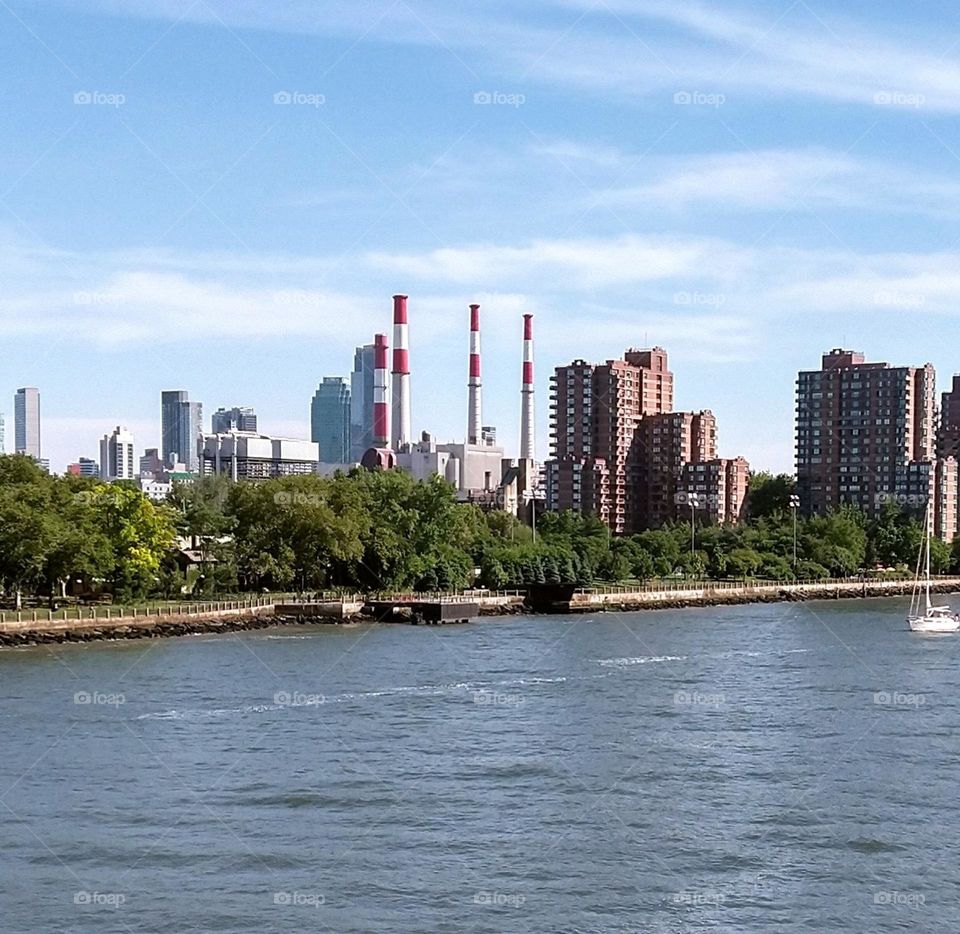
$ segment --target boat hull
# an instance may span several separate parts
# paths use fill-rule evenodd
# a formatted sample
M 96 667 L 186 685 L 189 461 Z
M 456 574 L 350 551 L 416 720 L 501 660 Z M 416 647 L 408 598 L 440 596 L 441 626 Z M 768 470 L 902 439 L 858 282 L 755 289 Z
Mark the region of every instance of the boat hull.
M 950 633 L 960 631 L 960 617 L 950 616 L 942 617 L 911 617 L 907 620 L 910 631 L 922 633 Z

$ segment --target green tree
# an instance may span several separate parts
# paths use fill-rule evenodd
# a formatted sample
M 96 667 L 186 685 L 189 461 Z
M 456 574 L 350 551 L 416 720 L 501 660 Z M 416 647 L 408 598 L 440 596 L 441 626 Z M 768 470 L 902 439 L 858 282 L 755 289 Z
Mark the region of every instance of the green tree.
M 783 515 L 789 511 L 790 496 L 796 494 L 796 483 L 793 477 L 787 474 L 774 475 L 762 471 L 751 474 L 749 481 L 749 490 L 747 500 L 748 515 L 753 519 Z

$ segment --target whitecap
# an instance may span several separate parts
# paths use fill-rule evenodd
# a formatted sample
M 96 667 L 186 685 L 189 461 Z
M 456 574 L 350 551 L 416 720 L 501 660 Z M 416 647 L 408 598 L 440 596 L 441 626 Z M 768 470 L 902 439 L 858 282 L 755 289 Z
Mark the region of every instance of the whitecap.
M 603 666 L 608 667 L 623 667 L 646 664 L 688 660 L 688 656 L 682 656 L 665 655 L 659 656 L 621 657 L 617 658 L 599 659 L 598 663 Z

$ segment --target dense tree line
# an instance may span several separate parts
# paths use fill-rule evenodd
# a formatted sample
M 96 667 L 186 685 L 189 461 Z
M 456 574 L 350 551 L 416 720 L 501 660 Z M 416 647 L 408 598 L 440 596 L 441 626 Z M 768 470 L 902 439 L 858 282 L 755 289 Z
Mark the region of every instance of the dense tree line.
M 129 483 L 106 484 L 86 478 L 49 476 L 25 457 L 0 457 L 0 586 L 7 597 L 19 591 L 56 597 L 85 584 L 124 599 L 156 595 L 235 593 L 239 591 L 349 589 L 374 590 L 447 590 L 479 585 L 497 588 L 535 584 L 584 584 L 677 576 L 784 579 L 851 575 L 873 567 L 913 569 L 922 535 L 921 519 L 892 505 L 874 522 L 852 508 L 796 522 L 797 563 L 793 562 L 794 526 L 788 500 L 794 489 L 791 477 L 757 474 L 753 479 L 749 520 L 740 526 L 697 526 L 693 549 L 688 521 L 629 536 L 613 537 L 599 520 L 570 513 L 541 515 L 536 532 L 509 515 L 455 502 L 454 490 L 438 477 L 422 483 L 401 472 L 372 473 L 361 471 L 329 478 L 308 476 L 245 484 L 214 477 L 176 486 L 167 503 L 154 505 Z M 932 561 L 936 571 L 960 569 L 960 550 L 935 542 Z M 190 543 L 188 562 L 177 549 L 177 537 Z
M 75 477 L 52 477 L 24 456 L 0 456 L 0 586 L 6 594 L 42 593 L 54 598 L 62 595 L 70 583 L 97 582 L 104 589 L 120 594 L 141 594 L 155 590 L 161 566 L 175 544 L 175 526 L 171 512 L 150 502 L 133 485 L 119 484 L 107 485 L 91 479 Z

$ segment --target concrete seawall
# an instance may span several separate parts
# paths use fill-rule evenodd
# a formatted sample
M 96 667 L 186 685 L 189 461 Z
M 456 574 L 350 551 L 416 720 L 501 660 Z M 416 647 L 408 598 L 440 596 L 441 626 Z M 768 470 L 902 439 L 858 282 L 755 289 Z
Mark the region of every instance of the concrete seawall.
M 912 594 L 914 586 L 913 580 L 842 581 L 790 583 L 736 584 L 728 582 L 707 582 L 701 587 L 681 587 L 657 589 L 599 591 L 575 593 L 569 602 L 555 605 L 551 608 L 554 612 L 578 613 L 608 610 L 633 611 L 637 610 L 759 603 L 792 602 L 818 600 L 900 596 Z M 938 579 L 931 588 L 935 593 L 960 593 L 960 577 Z
M 276 626 L 370 622 L 362 613 L 366 602 L 359 599 L 274 603 L 262 598 L 248 602 L 237 601 L 223 605 L 214 604 L 181 612 L 172 607 L 137 611 L 135 615 L 84 617 L 82 611 L 73 618 L 56 618 L 46 610 L 27 610 L 16 614 L 20 618 L 0 621 L 0 648 L 29 645 L 84 642 L 106 640 L 161 638 L 208 633 L 223 633 L 261 629 Z M 523 612 L 523 596 L 515 595 L 497 595 L 470 599 L 480 604 L 481 615 Z
M 339 624 L 371 620 L 363 615 L 365 602 L 357 597 L 351 599 L 274 604 L 265 598 L 199 607 L 176 613 L 173 607 L 114 617 L 56 619 L 45 611 L 23 611 L 17 619 L 0 622 L 0 647 L 107 640 L 161 638 L 204 633 L 224 633 L 260 629 L 282 625 Z M 913 580 L 846 580 L 823 582 L 774 583 L 705 582 L 700 586 L 676 584 L 663 587 L 625 588 L 576 592 L 569 597 L 538 609 L 560 614 L 673 608 L 910 595 L 914 586 Z M 481 616 L 519 615 L 532 612 L 521 594 L 480 594 L 473 592 L 466 598 L 479 605 Z M 960 577 L 940 578 L 931 587 L 937 593 L 960 593 Z

